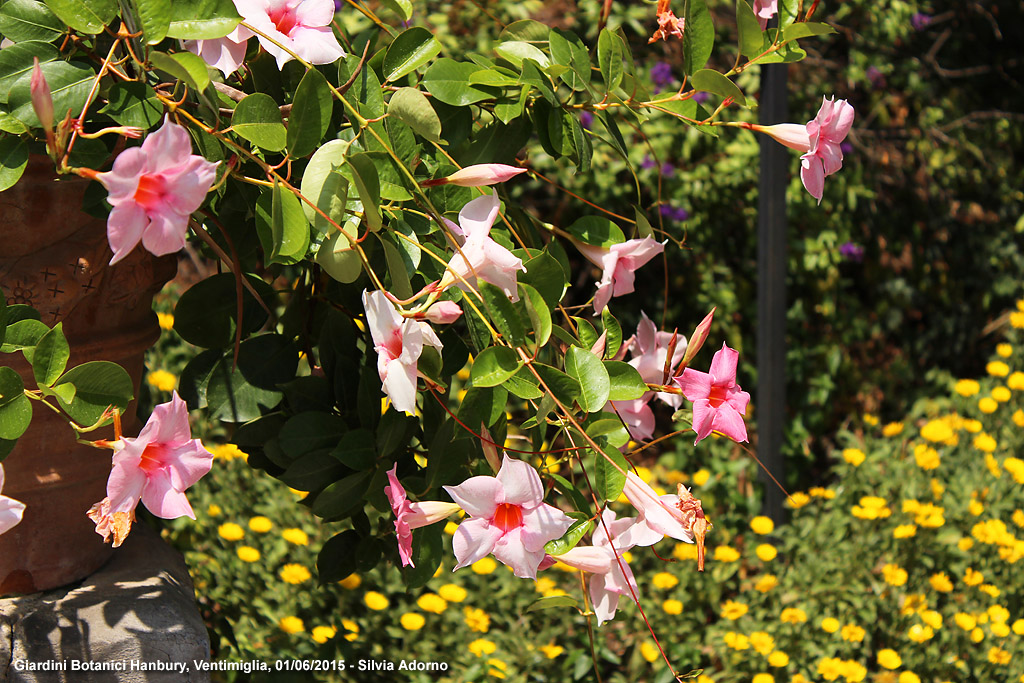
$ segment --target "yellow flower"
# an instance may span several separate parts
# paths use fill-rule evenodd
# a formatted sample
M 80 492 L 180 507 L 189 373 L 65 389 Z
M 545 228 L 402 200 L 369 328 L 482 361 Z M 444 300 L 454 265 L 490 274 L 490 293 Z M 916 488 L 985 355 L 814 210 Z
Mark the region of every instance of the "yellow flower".
M 865 635 L 865 631 L 863 628 L 853 624 L 848 624 L 842 627 L 840 634 L 844 640 L 852 642 L 861 642 Z
M 964 397 L 969 397 L 977 394 L 980 390 L 980 385 L 978 381 L 971 379 L 962 379 L 957 381 L 955 388 L 956 393 Z
M 421 614 L 415 613 L 404 613 L 400 618 L 401 626 L 408 631 L 416 631 L 421 629 L 425 624 L 425 619 Z
M 507 665 L 504 661 L 492 658 L 492 659 L 487 660 L 487 665 L 489 666 L 488 675 L 495 678 L 502 679 L 506 678 L 505 672 L 507 669 Z
M 147 383 L 157 389 L 164 392 L 172 392 L 175 388 L 177 384 L 177 377 L 173 374 L 164 370 L 157 370 L 147 373 Z
M 997 622 L 995 623 L 991 623 L 989 627 L 992 633 L 999 638 L 1005 638 L 1011 632 L 1011 628 L 1005 623 Z
M 1007 387 L 1013 390 L 1020 390 L 1024 389 L 1024 372 L 1018 372 L 1014 372 L 1007 378 Z
M 361 577 L 356 574 L 351 574 L 338 582 L 342 587 L 349 590 L 353 590 L 359 587 L 362 584 Z
M 800 492 L 792 493 L 787 500 L 788 504 L 795 509 L 801 508 L 809 503 L 810 498 L 806 493 Z
M 279 573 L 280 578 L 287 583 L 292 584 L 299 584 L 311 579 L 311 572 L 304 566 L 299 564 L 291 563 L 283 566 Z
M 927 608 L 926 596 L 923 594 L 908 594 L 903 601 L 903 605 L 900 612 L 903 615 L 908 615 L 922 611 Z
M 818 662 L 817 671 L 826 681 L 834 681 L 842 674 L 845 669 L 841 660 L 837 658 L 824 658 Z
M 454 535 L 454 534 L 458 528 L 458 524 L 449 520 L 445 525 L 444 532 L 449 535 Z
M 216 459 L 225 461 L 229 461 L 237 459 L 247 460 L 249 455 L 240 450 L 235 444 L 227 443 L 215 446 L 211 451 Z
M 973 443 L 974 447 L 986 453 L 990 453 L 996 450 L 997 446 L 997 442 L 993 437 L 983 431 L 974 438 Z
M 989 453 L 985 455 L 984 462 L 991 475 L 995 478 L 1001 478 L 1001 470 L 998 461 Z
M 954 589 L 952 583 L 946 573 L 941 572 L 933 575 L 929 578 L 929 583 L 933 589 L 939 592 L 950 592 Z
M 845 660 L 841 662 L 843 669 L 842 674 L 848 683 L 858 683 L 864 680 L 868 669 L 858 662 L 850 660 Z
M 1005 362 L 999 361 L 991 361 L 986 366 L 986 372 L 990 375 L 996 377 L 1006 377 L 1010 371 L 1009 367 Z
M 481 609 L 473 608 L 468 606 L 464 608 L 464 621 L 469 629 L 476 632 L 486 633 L 489 629 L 490 619 L 488 614 Z
M 753 587 L 759 592 L 766 593 L 778 584 L 778 580 L 776 576 L 772 574 L 763 574 L 758 580 Z
M 969 586 L 975 586 L 982 583 L 984 580 L 982 573 L 976 571 L 971 568 L 967 568 L 964 577 L 964 582 Z
M 1008 621 L 1010 614 L 1006 608 L 1000 605 L 996 604 L 989 607 L 987 610 L 988 615 L 993 622 L 997 622 L 1004 623 Z
M 992 389 L 991 393 L 991 397 L 998 402 L 1003 403 L 1008 402 L 1012 395 L 1010 389 L 1004 386 L 997 386 Z
M 663 601 L 662 608 L 665 613 L 671 615 L 678 615 L 682 613 L 683 609 L 683 602 L 676 600 L 671 599 Z
M 921 683 L 920 679 L 915 673 L 908 671 L 904 671 L 899 674 L 898 683 Z
M 364 596 L 364 602 L 368 608 L 377 611 L 382 611 L 386 609 L 390 606 L 390 603 L 386 596 L 376 591 L 368 591 Z
M 479 575 L 487 575 L 493 573 L 497 567 L 497 563 L 491 556 L 486 556 L 471 564 L 470 567 L 473 572 Z
M 779 651 L 774 651 L 768 655 L 768 662 L 771 667 L 780 668 L 787 666 L 790 660 L 789 656 L 785 652 Z
M 971 631 L 977 627 L 977 620 L 972 614 L 961 612 L 954 615 L 954 621 L 958 627 L 965 631 Z
M 251 518 L 248 523 L 249 528 L 253 531 L 259 533 L 267 533 L 273 526 L 271 520 L 263 516 L 257 516 Z
M 902 664 L 902 661 L 898 653 L 891 649 L 886 648 L 879 651 L 877 655 L 877 661 L 880 666 L 892 670 L 899 668 Z
M 1024 312 L 1019 311 L 1011 312 L 1010 317 L 1011 326 L 1015 328 L 1024 328 Z
M 447 584 L 442 586 L 437 590 L 441 598 L 448 602 L 462 602 L 467 596 L 467 591 L 462 587 L 455 584 Z
M 722 562 L 736 562 L 740 557 L 740 553 L 732 547 L 720 545 L 716 547 L 713 557 L 715 561 Z
M 282 630 L 289 634 L 293 634 L 305 631 L 303 621 L 299 617 L 289 616 L 279 620 L 278 625 Z
M 731 620 L 737 620 L 748 612 L 748 606 L 743 603 L 729 600 L 721 605 L 721 617 Z
M 1003 463 L 1004 468 L 1014 479 L 1018 484 L 1024 484 L 1024 461 L 1019 458 L 1011 456 L 1006 458 Z
M 667 572 L 658 572 L 652 578 L 652 583 L 656 588 L 663 589 L 670 589 L 678 585 L 679 581 L 675 575 Z
M 755 550 L 757 557 L 764 562 L 768 562 L 774 559 L 777 555 L 777 550 L 772 544 L 759 544 Z
M 1001 343 L 996 346 L 996 352 L 1000 357 L 1007 358 L 1011 356 L 1013 352 L 1013 348 L 1011 344 L 1007 343 Z
M 994 413 L 998 409 L 998 404 L 992 397 L 985 397 L 979 400 L 978 405 L 979 410 L 983 413 L 988 414 Z
M 807 616 L 805 611 L 799 608 L 790 607 L 783 609 L 780 615 L 780 619 L 783 623 L 796 624 L 807 622 Z
M 260 553 L 258 549 L 248 546 L 240 546 L 236 551 L 239 558 L 243 561 L 249 563 L 257 562 L 260 558 Z
M 750 634 L 749 639 L 751 645 L 761 656 L 766 656 L 774 650 L 775 642 L 773 637 L 765 631 L 756 631 Z
M 922 469 L 926 471 L 934 470 L 939 467 L 941 461 L 938 453 L 935 449 L 919 443 L 914 449 L 914 455 L 916 464 Z
M 869 413 L 865 413 L 862 417 L 863 421 L 869 426 L 875 426 L 879 423 L 879 418 L 874 415 Z
M 679 560 L 697 560 L 697 548 L 696 544 L 690 543 L 678 543 L 673 550 L 673 557 Z
M 775 683 L 775 679 L 771 674 L 765 673 L 757 673 L 752 679 L 751 683 Z
M 945 420 L 933 419 L 928 422 L 921 428 L 920 433 L 923 438 L 934 443 L 944 443 L 953 439 L 955 435 L 949 423 Z
M 1024 619 L 1018 619 L 1013 622 L 1012 627 L 1013 632 L 1018 635 L 1024 635 Z
M 907 580 L 907 572 L 895 564 L 889 563 L 884 566 L 882 571 L 885 582 L 895 587 L 903 586 Z
M 660 656 L 659 650 L 655 644 L 649 640 L 645 640 L 640 647 L 640 651 L 642 656 L 647 662 L 652 663 L 658 660 Z
M 417 603 L 418 607 L 424 611 L 439 614 L 443 613 L 447 608 L 448 604 L 446 600 L 440 596 L 434 593 L 426 593 L 418 598 Z
M 930 639 L 934 636 L 934 631 L 930 626 L 918 624 L 912 625 L 908 631 L 908 638 L 913 641 L 918 643 L 922 643 Z
M 218 528 L 218 532 L 219 536 L 228 541 L 236 541 L 242 539 L 246 533 L 240 525 L 229 522 L 220 525 Z
M 773 521 L 771 518 L 764 516 L 755 516 L 750 523 L 750 527 L 756 534 L 761 535 L 769 534 L 773 531 L 775 526 Z
M 902 525 L 899 525 L 893 530 L 893 537 L 899 539 L 913 537 L 916 533 L 917 527 L 912 524 L 906 524 Z
M 821 623 L 821 628 L 828 633 L 833 633 L 837 632 L 840 628 L 840 624 L 838 620 L 832 617 L 828 617 L 823 619 Z
M 989 662 L 998 665 L 1004 665 L 1009 664 L 1011 660 L 1011 656 L 1010 652 L 1001 649 L 997 647 L 993 647 L 989 649 L 987 657 Z
M 750 645 L 748 637 L 743 634 L 730 631 L 724 634 L 723 638 L 727 646 L 738 651 L 749 649 Z
M 904 425 L 903 422 L 892 422 L 885 425 L 882 430 L 882 435 L 886 437 L 893 437 L 902 433 L 904 429 Z
M 977 643 L 984 639 L 984 631 L 980 628 L 975 628 L 970 632 L 970 637 L 973 642 Z
M 540 647 L 539 650 L 545 654 L 548 659 L 554 659 L 560 656 L 564 652 L 564 648 L 555 644 L 553 641 L 547 645 Z
M 492 654 L 496 651 L 496 644 L 489 640 L 481 638 L 469 643 L 468 648 L 470 652 L 478 657 L 486 656 Z
M 337 632 L 337 628 L 330 626 L 318 626 L 313 628 L 311 635 L 312 639 L 319 644 L 325 643 L 334 637 Z
M 963 421 L 963 426 L 965 430 L 971 433 L 977 433 L 981 431 L 983 427 L 982 423 L 978 420 L 972 419 L 967 419 Z
M 847 448 L 842 451 L 842 456 L 846 462 L 855 467 L 861 465 L 864 461 L 866 457 L 863 451 L 857 448 Z
M 169 330 L 173 329 L 174 322 L 174 318 L 173 314 L 167 313 L 162 313 L 158 312 L 157 315 L 159 327 L 164 330 Z
M 220 506 L 216 504 L 210 504 L 207 509 L 207 515 L 213 517 L 219 516 L 222 514 L 222 510 Z
M 919 616 L 927 625 L 934 629 L 938 629 L 942 626 L 943 620 L 941 614 L 933 610 L 923 610 Z
M 703 487 L 707 483 L 710 478 L 710 472 L 706 469 L 703 468 L 698 470 L 694 473 L 692 478 L 695 486 L 699 487 Z
M 346 630 L 346 634 L 344 636 L 345 640 L 352 642 L 358 638 L 358 634 L 360 630 L 358 624 L 351 620 L 347 619 L 342 619 L 342 627 Z

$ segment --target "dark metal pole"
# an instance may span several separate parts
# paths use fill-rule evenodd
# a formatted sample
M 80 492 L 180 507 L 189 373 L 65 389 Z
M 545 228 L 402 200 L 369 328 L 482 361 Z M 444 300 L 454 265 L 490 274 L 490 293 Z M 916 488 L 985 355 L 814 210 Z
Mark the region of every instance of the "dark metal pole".
M 785 422 L 786 290 L 785 286 L 787 259 L 786 237 L 787 227 L 785 194 L 789 179 L 790 152 L 767 136 L 760 136 L 760 167 L 758 223 L 758 317 L 757 350 L 758 379 L 755 404 L 758 435 L 758 457 L 775 478 L 784 483 L 785 470 L 781 450 Z M 761 80 L 760 123 L 764 126 L 784 122 L 787 115 L 786 98 L 787 64 L 762 65 Z M 784 521 L 784 494 L 762 469 L 760 479 L 764 484 L 763 513 L 778 524 Z

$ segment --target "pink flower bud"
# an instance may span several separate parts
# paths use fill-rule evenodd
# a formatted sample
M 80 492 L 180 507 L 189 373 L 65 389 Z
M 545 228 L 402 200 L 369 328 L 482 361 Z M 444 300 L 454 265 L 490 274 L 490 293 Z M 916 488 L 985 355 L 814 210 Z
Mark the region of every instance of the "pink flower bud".
M 34 58 L 34 65 L 30 84 L 31 104 L 43 128 L 48 131 L 52 131 L 54 124 L 54 106 L 50 89 L 41 69 L 38 58 Z
M 426 319 L 435 324 L 448 324 L 452 323 L 462 315 L 462 310 L 458 304 L 452 301 L 439 301 L 430 307 L 425 314 Z
M 506 181 L 519 174 L 524 173 L 527 169 L 501 164 L 479 164 L 466 167 L 446 177 L 447 183 L 468 187 L 489 186 Z
M 811 149 L 810 136 L 805 125 L 786 123 L 767 126 L 752 124 L 750 129 L 768 135 L 784 146 L 806 153 Z

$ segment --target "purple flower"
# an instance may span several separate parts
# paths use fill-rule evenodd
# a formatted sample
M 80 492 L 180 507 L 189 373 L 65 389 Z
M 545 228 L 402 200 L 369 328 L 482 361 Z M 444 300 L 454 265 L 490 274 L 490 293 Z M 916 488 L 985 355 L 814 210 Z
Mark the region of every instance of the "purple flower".
M 662 204 L 659 209 L 661 215 L 665 218 L 673 221 L 680 222 L 687 220 L 690 214 L 684 208 L 676 207 L 666 204 Z
M 672 72 L 672 66 L 667 62 L 662 61 L 655 64 L 651 69 L 650 74 L 652 82 L 657 92 L 676 82 Z
M 870 66 L 866 71 L 866 75 L 874 88 L 883 88 L 886 84 L 886 79 L 880 70 L 874 66 Z
M 840 149 L 843 154 L 849 154 L 853 152 L 853 145 L 848 141 L 843 141 L 840 145 Z
M 580 114 L 580 123 L 584 129 L 590 130 L 594 120 L 594 116 L 591 112 L 583 110 Z
M 699 105 L 701 105 L 706 102 L 709 98 L 709 93 L 701 91 L 695 94 L 693 98 L 695 102 Z
M 664 162 L 661 166 L 661 175 L 667 178 L 672 177 L 674 174 L 676 169 L 672 164 L 668 162 Z
M 863 261 L 864 255 L 864 248 L 861 246 L 851 242 L 846 242 L 839 247 L 840 255 L 844 260 L 859 263 Z
M 652 169 L 656 167 L 656 163 L 649 155 L 645 155 L 641 163 L 640 167 L 644 170 L 648 170 Z
M 914 13 L 911 18 L 911 25 L 915 30 L 920 31 L 929 25 L 932 19 L 932 16 L 920 12 Z

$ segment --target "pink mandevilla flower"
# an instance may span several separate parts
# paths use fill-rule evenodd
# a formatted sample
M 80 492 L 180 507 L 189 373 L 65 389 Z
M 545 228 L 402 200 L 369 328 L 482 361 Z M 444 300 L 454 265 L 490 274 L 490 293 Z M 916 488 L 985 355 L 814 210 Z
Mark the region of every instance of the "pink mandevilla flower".
M 389 483 L 384 489 L 396 518 L 395 525 L 400 557 L 403 566 L 415 566 L 412 557 L 412 530 L 441 521 L 460 509 L 457 504 L 437 501 L 409 502 L 404 488 L 397 479 L 397 464 L 387 472 Z
M 206 63 L 222 72 L 226 78 L 239 69 L 244 61 L 248 39 L 254 35 L 250 30 L 242 26 L 238 26 L 222 38 L 201 40 L 192 40 L 182 41 L 185 49 L 201 57 Z
M 458 276 L 454 281 L 462 288 L 475 287 L 478 278 L 498 287 L 514 302 L 519 300 L 517 288 L 517 272 L 526 270 L 521 260 L 513 255 L 510 251 L 493 240 L 489 235 L 491 227 L 497 217 L 500 205 L 499 197 L 495 192 L 470 201 L 460 211 L 458 224 L 446 220 L 447 225 L 459 245 L 459 249 L 449 262 L 446 279 Z
M 127 535 L 137 506 L 141 501 L 151 513 L 166 520 L 184 516 L 195 519 L 193 511 L 183 492 L 210 471 L 213 458 L 198 439 L 192 439 L 185 402 L 174 392 L 171 401 L 157 406 L 137 438 L 124 437 L 116 444 L 112 470 L 107 483 L 106 498 L 92 507 L 88 514 L 97 526 L 97 532 L 108 541 L 113 537 L 113 547 L 119 546 Z
M 704 549 L 706 532 L 712 526 L 703 513 L 701 501 L 697 499 L 681 484 L 677 485 L 677 494 L 659 495 L 634 472 L 629 471 L 622 492 L 640 513 L 635 524 L 620 535 L 619 543 L 643 546 L 652 545 L 667 536 L 689 543 L 696 542 L 698 569 L 704 571 Z
M 600 313 L 606 306 L 611 298 L 634 292 L 634 272 L 664 250 L 664 245 L 649 237 L 630 240 L 604 248 L 578 242 L 575 243 L 582 255 L 604 270 L 594 300 L 595 315 Z
M 383 389 L 397 410 L 411 414 L 415 413 L 416 404 L 417 366 L 425 344 L 441 350 L 442 344 L 428 323 L 405 318 L 398 312 L 383 291 L 368 292 L 364 290 L 363 302 L 367 317 L 367 321 L 378 356 L 378 371 Z
M 748 441 L 743 416 L 751 396 L 740 388 L 736 381 L 738 353 L 723 343 L 722 348 L 714 355 L 709 374 L 688 368 L 684 369 L 683 374 L 673 379 L 681 388 L 685 397 L 693 403 L 693 427 L 697 434 L 695 444 L 710 435 L 712 431 L 717 431 L 738 442 Z
M 445 491 L 472 517 L 460 524 L 453 538 L 453 549 L 458 561 L 456 571 L 490 554 L 513 569 L 516 577 L 536 579 L 538 567 L 545 556 L 544 545 L 549 541 L 560 538 L 574 521 L 554 506 L 543 503 L 544 491 L 539 475 L 531 466 L 522 461 L 510 459 L 506 453 L 496 477 L 475 476 L 456 486 L 445 486 Z
M 216 164 L 191 153 L 191 144 L 186 129 L 166 119 L 164 125 L 156 132 L 148 136 L 141 146 L 127 149 L 115 159 L 111 171 L 94 175 L 109 191 L 108 201 L 113 207 L 107 222 L 108 241 L 113 252 L 112 264 L 122 260 L 141 241 L 144 248 L 157 256 L 173 253 L 184 247 L 188 230 L 188 218 L 202 203 L 216 176 Z
M 778 0 L 754 0 L 753 7 L 754 13 L 758 20 L 761 30 L 765 30 L 769 19 L 777 13 L 778 9 Z
M 6 532 L 21 522 L 25 508 L 24 504 L 7 496 L 0 495 L 0 535 Z M 0 492 L 3 489 L 5 477 L 2 465 L 0 465 Z
M 809 136 L 810 148 L 808 152 L 801 156 L 801 179 L 808 192 L 817 199 L 820 205 L 823 194 L 824 178 L 842 169 L 843 154 L 841 148 L 841 144 L 848 134 L 855 116 L 854 108 L 845 100 L 824 99 L 815 119 L 807 123 L 806 129 Z
M 262 35 L 257 34 L 261 46 L 276 59 L 279 69 L 293 57 L 292 52 L 311 64 L 331 64 L 346 54 L 334 34 L 331 26 L 335 8 L 333 0 L 234 0 L 236 8 L 249 25 L 276 41 L 280 46 Z

